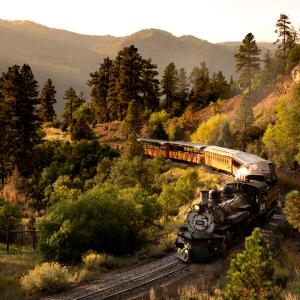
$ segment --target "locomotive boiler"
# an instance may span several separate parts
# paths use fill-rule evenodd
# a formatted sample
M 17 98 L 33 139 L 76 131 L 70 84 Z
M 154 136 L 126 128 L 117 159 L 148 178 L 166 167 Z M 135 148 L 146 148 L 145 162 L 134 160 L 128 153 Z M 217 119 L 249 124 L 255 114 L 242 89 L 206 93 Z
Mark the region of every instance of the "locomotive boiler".
M 187 215 L 186 221 L 180 228 L 177 236 L 176 245 L 179 254 L 179 258 L 186 262 L 193 261 L 205 261 L 209 260 L 215 256 L 223 253 L 235 242 L 250 232 L 254 227 L 259 225 L 272 215 L 277 205 L 277 186 L 271 186 L 264 182 L 252 180 L 245 180 L 241 181 L 236 181 L 226 185 L 221 189 L 201 192 L 200 203 L 191 207 Z

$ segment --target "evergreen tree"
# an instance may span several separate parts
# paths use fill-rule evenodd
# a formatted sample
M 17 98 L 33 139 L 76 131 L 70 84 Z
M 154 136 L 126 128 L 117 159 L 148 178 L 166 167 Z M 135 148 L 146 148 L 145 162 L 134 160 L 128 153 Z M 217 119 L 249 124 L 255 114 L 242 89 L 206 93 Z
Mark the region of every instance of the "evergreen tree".
M 232 148 L 234 143 L 233 144 L 233 139 L 232 134 L 230 128 L 229 122 L 227 121 L 225 121 L 222 126 L 221 129 L 220 133 L 217 140 L 216 145 L 219 146 L 228 148 Z
M 235 134 L 240 147 L 242 151 L 245 151 L 248 142 L 251 138 L 251 134 L 253 133 L 254 125 L 254 120 L 253 111 L 250 105 L 248 97 L 244 97 L 241 101 L 236 116 L 234 120 Z
M 120 89 L 119 87 L 120 61 L 120 56 L 117 56 L 113 62 L 111 69 L 111 71 L 109 77 L 109 82 L 107 96 L 107 105 L 108 113 L 110 120 L 121 120 L 121 117 L 118 112 L 120 111 L 119 109 L 118 94 Z
M 278 38 L 275 43 L 275 44 L 279 43 L 278 48 L 278 52 L 282 60 L 283 66 L 284 69 L 286 66 L 288 51 L 296 44 L 293 40 L 294 34 L 293 35 L 293 30 L 290 25 L 291 25 L 291 21 L 290 23 L 289 18 L 286 14 L 281 14 L 278 20 L 277 19 L 275 34 L 276 32 L 278 34 Z M 284 71 L 283 69 L 282 72 Z
M 144 110 L 156 111 L 159 107 L 159 81 L 156 77 L 158 76 L 157 67 L 157 65 L 152 63 L 151 59 L 148 60 L 143 60 L 143 67 L 141 81 L 142 104 Z
M 67 128 L 73 124 L 74 116 L 74 112 L 84 103 L 84 99 L 77 96 L 76 91 L 71 86 L 69 89 L 65 91 L 64 98 L 65 101 L 66 99 L 66 103 L 65 105 L 63 114 L 64 122 L 64 127 Z
M 175 64 L 172 62 L 166 66 L 165 70 L 164 70 L 161 82 L 161 87 L 162 91 L 161 94 L 166 96 L 165 97 L 163 106 L 167 111 L 171 111 L 172 106 L 172 102 L 175 99 L 178 87 L 178 77 L 177 79 L 178 73 Z
M 299 65 L 300 59 L 300 45 L 298 44 L 292 48 L 288 55 L 287 62 L 287 66 L 286 68 L 288 71 L 293 69 L 298 63 Z
M 207 106 L 209 103 L 210 94 L 211 92 L 210 87 L 210 83 L 209 72 L 205 62 L 202 62 L 200 67 L 194 67 L 190 75 L 191 89 L 191 91 L 189 97 L 189 103 L 193 105 L 195 107 L 199 107 L 199 108 Z
M 296 229 L 300 231 L 300 192 L 295 190 L 288 193 L 285 198 L 285 210 L 284 210 L 287 217 L 288 222 Z
M 74 119 L 72 124 L 71 133 L 71 139 L 75 141 L 75 140 L 78 141 L 83 139 L 90 140 L 94 138 L 94 134 L 93 132 L 84 118 L 80 118 L 78 119 Z
M 224 299 L 233 300 L 260 300 L 275 299 L 274 279 L 273 276 L 274 271 L 271 252 L 267 241 L 262 236 L 258 228 L 253 231 L 251 236 L 246 238 L 245 245 L 245 250 L 242 252 L 237 254 L 236 257 L 231 260 L 230 267 L 227 277 L 227 282 L 224 294 Z
M 264 65 L 261 71 L 261 80 L 262 84 L 265 84 L 271 81 L 275 78 L 275 74 L 274 64 L 275 64 L 270 53 L 270 50 L 268 50 L 265 54 L 263 62 L 264 62 Z
M 243 40 L 239 48 L 239 52 L 235 54 L 236 64 L 236 69 L 240 74 L 240 80 L 241 84 L 244 88 L 248 88 L 250 93 L 252 81 L 254 77 L 260 68 L 259 59 L 259 55 L 261 51 L 257 48 L 256 42 L 252 33 L 248 33 Z
M 39 136 L 38 131 L 41 127 L 37 113 L 37 105 L 39 104 L 38 95 L 38 85 L 36 81 L 29 65 L 24 64 L 21 68 L 18 66 L 9 67 L 7 72 L 2 74 L 0 81 L 0 111 L 1 139 L 1 160 L 5 159 L 8 161 L 1 163 L 2 172 L 3 176 L 7 176 L 11 170 L 6 169 L 7 163 L 11 166 L 16 165 L 20 171 L 24 174 L 32 167 L 30 157 L 31 151 L 35 144 L 39 142 Z
M 174 108 L 173 109 L 176 115 L 182 113 L 187 106 L 188 105 L 189 85 L 188 78 L 186 72 L 184 68 L 180 68 L 178 72 L 177 83 L 177 88 L 178 86 L 176 97 L 176 104 Z
M 125 47 L 118 55 L 120 58 L 120 69 L 118 85 L 119 85 L 118 98 L 118 106 L 119 110 L 118 113 L 119 119 L 123 120 L 126 115 L 127 109 L 129 104 L 132 100 L 136 100 L 140 104 L 140 97 L 139 93 L 141 89 L 141 80 L 143 64 L 142 58 L 138 52 L 138 49 L 132 45 L 128 47 Z
M 51 79 L 49 78 L 45 83 L 40 95 L 39 101 L 40 101 L 39 111 L 39 115 L 40 119 L 44 122 L 50 122 L 54 119 L 56 115 L 53 106 L 56 102 L 55 96 L 56 92 L 55 87 L 54 87 Z
M 232 97 L 241 93 L 241 91 L 238 84 L 236 80 L 233 80 L 233 79 L 232 75 L 229 82 L 229 85 L 230 97 Z
M 162 122 L 158 122 L 156 125 L 150 128 L 149 127 L 148 133 L 150 138 L 164 140 L 168 140 L 168 136 L 163 126 Z
M 112 69 L 113 62 L 108 56 L 100 65 L 99 69 L 93 73 L 90 74 L 91 79 L 86 83 L 92 88 L 91 93 L 91 98 L 97 112 L 97 119 L 100 123 L 108 121 L 109 118 L 107 100 L 108 92 L 110 80 L 110 76 Z
M 128 108 L 127 114 L 123 122 L 122 130 L 124 134 L 129 135 L 132 133 L 138 134 L 141 128 L 141 112 L 139 104 L 134 100 L 132 100 L 129 105 Z
M 128 160 L 132 160 L 135 156 L 143 156 L 144 151 L 143 149 L 143 145 L 137 141 L 137 136 L 135 132 L 133 132 L 129 134 L 127 140 L 123 145 L 122 150 L 122 158 L 124 158 Z
M 209 98 L 211 99 L 209 100 L 215 101 L 218 99 L 228 99 L 230 95 L 230 87 L 225 78 L 222 72 L 223 71 L 216 72 L 218 73 L 213 74 L 210 85 L 211 93 Z

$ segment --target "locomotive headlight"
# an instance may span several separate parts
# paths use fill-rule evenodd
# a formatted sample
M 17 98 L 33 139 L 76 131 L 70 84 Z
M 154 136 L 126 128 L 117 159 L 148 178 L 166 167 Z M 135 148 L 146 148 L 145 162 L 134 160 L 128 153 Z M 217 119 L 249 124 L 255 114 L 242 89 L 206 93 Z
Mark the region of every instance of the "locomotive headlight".
M 194 205 L 194 209 L 197 211 L 199 211 L 200 208 L 199 205 Z

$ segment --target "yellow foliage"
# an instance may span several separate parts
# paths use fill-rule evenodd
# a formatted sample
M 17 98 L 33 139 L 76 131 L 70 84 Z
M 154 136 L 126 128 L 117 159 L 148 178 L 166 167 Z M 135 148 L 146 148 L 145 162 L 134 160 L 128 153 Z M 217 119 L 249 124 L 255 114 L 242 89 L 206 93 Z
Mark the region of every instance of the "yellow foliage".
M 86 269 L 90 271 L 93 270 L 99 269 L 104 262 L 106 258 L 107 257 L 103 254 L 99 254 L 95 252 L 90 252 L 92 253 L 87 253 L 87 254 L 83 256 L 82 260 Z
M 30 270 L 28 274 L 23 276 L 21 279 L 21 285 L 24 290 L 29 294 L 34 294 L 38 292 L 45 291 L 53 291 L 61 289 L 66 286 L 69 282 L 69 274 L 67 268 L 60 265 L 60 264 L 53 262 L 55 263 L 44 263 L 41 265 L 37 265 L 34 269 Z
M 191 138 L 192 142 L 196 142 L 206 144 L 215 144 L 219 135 L 222 126 L 227 119 L 224 115 L 216 114 L 210 118 L 206 121 L 202 122 L 197 129 L 196 132 L 191 135 Z

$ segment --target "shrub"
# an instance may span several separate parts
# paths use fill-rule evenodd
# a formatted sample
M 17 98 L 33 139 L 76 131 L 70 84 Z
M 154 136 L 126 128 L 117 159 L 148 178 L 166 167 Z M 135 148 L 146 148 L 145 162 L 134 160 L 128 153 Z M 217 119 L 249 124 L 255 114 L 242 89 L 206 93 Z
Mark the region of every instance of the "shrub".
M 143 238 L 141 228 L 149 228 L 160 215 L 160 207 L 158 206 L 154 197 L 149 195 L 145 190 L 138 187 L 121 190 L 116 185 L 106 184 L 96 186 L 92 189 L 81 195 L 77 201 L 72 201 L 60 202 L 52 206 L 41 219 L 39 226 L 41 233 L 39 241 L 39 248 L 43 257 L 48 260 L 52 260 L 64 262 L 78 262 L 81 258 L 82 254 L 91 249 L 97 251 L 105 252 L 120 255 L 128 254 L 139 247 Z
M 90 271 L 94 271 L 100 268 L 105 260 L 106 258 L 107 257 L 103 254 L 99 254 L 95 252 L 89 252 L 83 256 L 82 260 L 86 269 Z
M 54 291 L 59 290 L 63 288 L 68 284 L 69 280 L 69 274 L 67 268 L 60 265 L 60 264 L 53 262 L 55 263 L 44 263 L 41 265 L 36 266 L 33 270 L 30 270 L 28 274 L 23 276 L 21 279 L 21 285 L 24 290 L 29 294 L 34 294 L 38 292 L 45 291 Z
M 288 222 L 296 229 L 299 231 L 300 231 L 300 192 L 295 190 L 288 193 L 285 199 L 285 213 L 287 217 Z

